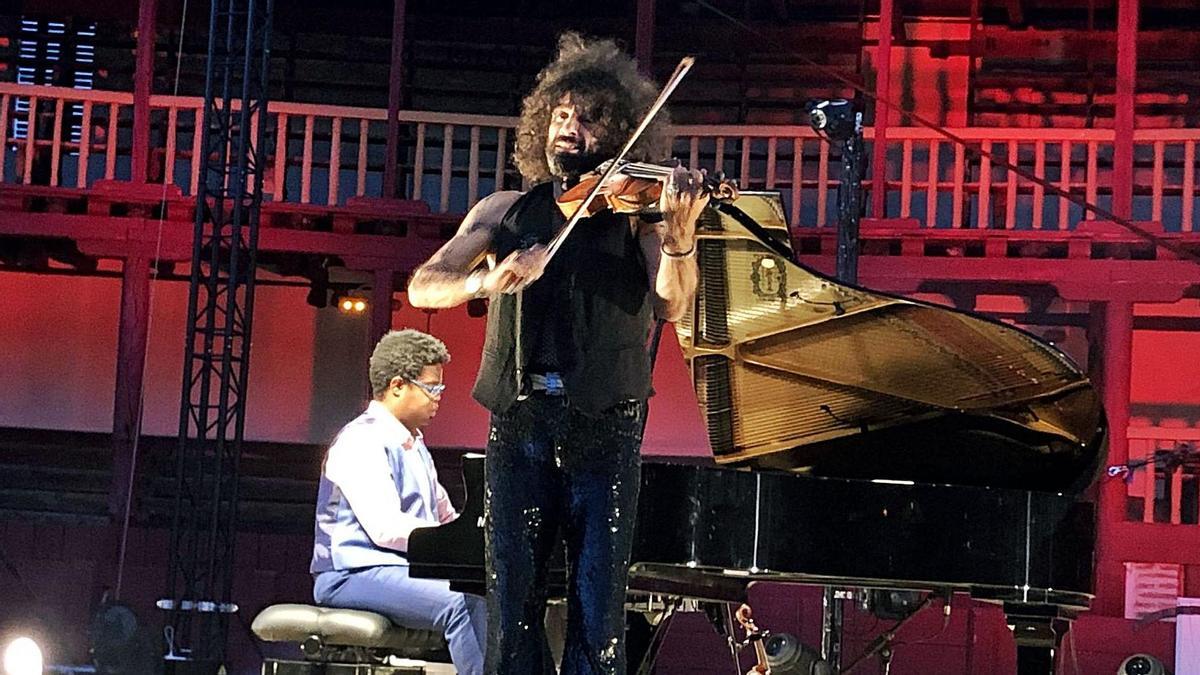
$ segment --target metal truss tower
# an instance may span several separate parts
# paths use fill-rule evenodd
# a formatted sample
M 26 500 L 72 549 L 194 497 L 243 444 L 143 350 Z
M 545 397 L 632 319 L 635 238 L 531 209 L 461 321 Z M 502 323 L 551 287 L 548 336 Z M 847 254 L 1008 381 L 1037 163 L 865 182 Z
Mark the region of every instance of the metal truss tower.
M 201 133 L 202 170 L 198 183 L 184 359 L 167 595 L 158 605 L 167 610 L 168 670 L 192 673 L 215 672 L 223 662 L 230 612 L 237 610 L 232 600 L 233 560 L 237 518 L 239 470 L 246 407 L 259 219 L 263 181 L 270 35 L 273 0 L 211 0 L 204 108 L 195 133 Z

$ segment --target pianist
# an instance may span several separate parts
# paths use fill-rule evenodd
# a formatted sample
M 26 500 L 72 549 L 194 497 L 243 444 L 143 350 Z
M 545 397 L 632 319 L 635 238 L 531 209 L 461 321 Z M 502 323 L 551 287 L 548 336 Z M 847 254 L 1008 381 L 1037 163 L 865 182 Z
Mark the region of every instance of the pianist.
M 560 38 L 558 58 L 539 74 L 534 90 L 525 98 L 516 136 L 515 165 L 533 186 L 526 192 L 500 191 L 484 199 L 468 213 L 456 235 L 415 272 L 409 286 L 409 301 L 420 307 L 449 307 L 476 297 L 490 297 L 483 357 L 473 396 L 493 413 L 486 462 L 486 528 L 489 614 L 488 673 L 534 675 L 553 672 L 542 621 L 547 563 L 555 538 L 565 536 L 568 565 L 568 620 L 561 673 L 625 673 L 623 607 L 639 483 L 640 449 L 646 401 L 651 391 L 647 340 L 654 316 L 674 321 L 690 304 L 696 288 L 695 221 L 705 204 L 699 172 L 677 169 L 667 180 L 660 203 L 662 222 L 650 225 L 630 216 L 605 211 L 581 220 L 552 260 L 545 245 L 566 222 L 554 198 L 602 161 L 615 155 L 655 98 L 655 87 L 637 73 L 636 64 L 610 40 L 590 41 L 568 32 Z M 663 159 L 668 145 L 662 118 L 655 121 L 630 159 Z M 493 264 L 475 267 L 486 256 Z
M 486 607 L 480 597 L 450 591 L 448 582 L 409 578 L 405 550 L 412 529 L 449 522 L 458 516 L 438 478 L 420 430 L 436 415 L 442 390 L 443 367 L 450 357 L 442 341 L 415 330 L 391 331 L 378 342 L 369 361 L 369 378 L 374 398 L 365 411 L 341 430 L 325 458 L 319 486 L 312 568 L 315 600 L 319 605 L 373 611 L 384 615 L 400 626 L 444 632 L 456 670 L 463 675 L 482 675 L 486 632 Z

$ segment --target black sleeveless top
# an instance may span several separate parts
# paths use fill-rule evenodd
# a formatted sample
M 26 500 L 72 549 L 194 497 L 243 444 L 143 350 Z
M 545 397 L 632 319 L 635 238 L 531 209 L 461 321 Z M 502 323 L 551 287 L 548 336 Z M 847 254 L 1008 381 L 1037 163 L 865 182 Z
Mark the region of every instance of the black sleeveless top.
M 517 351 L 517 295 L 501 294 L 491 297 L 481 366 L 473 392 L 474 398 L 494 413 L 503 413 L 513 404 L 522 390 L 520 378 L 532 372 L 556 370 L 562 374 L 570 405 L 587 412 L 597 412 L 627 399 L 646 399 L 650 394 L 650 366 L 647 345 L 653 320 L 650 286 L 643 256 L 628 216 L 606 211 L 578 222 L 540 278 L 524 290 L 520 304 L 520 355 Z M 554 183 L 539 183 L 512 205 L 493 237 L 492 248 L 498 262 L 519 248 L 548 242 L 566 221 L 555 202 Z

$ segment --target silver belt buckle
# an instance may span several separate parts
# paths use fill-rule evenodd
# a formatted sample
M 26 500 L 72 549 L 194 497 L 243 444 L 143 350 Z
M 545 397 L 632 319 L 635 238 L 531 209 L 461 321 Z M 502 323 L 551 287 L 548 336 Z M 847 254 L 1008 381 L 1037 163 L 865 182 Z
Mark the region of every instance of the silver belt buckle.
M 530 376 L 531 382 L 531 388 L 536 391 L 543 391 L 546 395 L 553 396 L 561 396 L 565 394 L 565 385 L 561 373 L 555 372 L 551 372 L 543 374 L 533 374 Z

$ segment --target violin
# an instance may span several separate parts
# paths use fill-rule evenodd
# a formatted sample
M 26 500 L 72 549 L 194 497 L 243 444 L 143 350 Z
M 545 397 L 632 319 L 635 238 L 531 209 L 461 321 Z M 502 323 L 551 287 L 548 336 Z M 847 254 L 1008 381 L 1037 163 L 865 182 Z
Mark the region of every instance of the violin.
M 752 612 L 750 606 L 743 603 L 734 613 L 734 617 L 746 633 L 746 643 L 752 643 L 755 651 L 756 662 L 745 675 L 772 675 L 765 644 L 770 633 L 759 628 L 752 618 Z
M 655 216 L 664 184 L 674 171 L 674 167 L 646 163 L 621 161 L 591 201 L 582 217 L 588 217 L 605 210 L 621 213 Z M 609 171 L 612 160 L 602 164 L 592 172 L 582 176 L 578 184 L 567 190 L 557 199 L 557 204 L 564 215 L 569 219 L 573 217 L 590 194 Z M 737 198 L 738 190 L 735 181 L 725 178 L 721 172 L 714 175 L 705 174 L 701 189 L 713 201 L 730 202 Z

